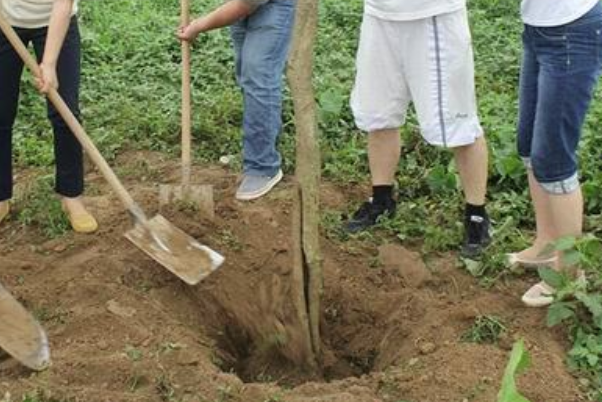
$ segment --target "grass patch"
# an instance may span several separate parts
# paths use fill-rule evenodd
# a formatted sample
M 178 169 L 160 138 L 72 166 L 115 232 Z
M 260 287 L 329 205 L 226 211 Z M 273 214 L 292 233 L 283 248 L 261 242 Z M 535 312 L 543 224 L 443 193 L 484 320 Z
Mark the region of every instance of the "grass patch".
M 501 319 L 494 316 L 478 316 L 472 326 L 462 335 L 461 340 L 464 342 L 483 344 L 493 344 L 497 343 L 501 336 L 506 332 L 506 328 Z
M 65 214 L 62 210 L 61 203 L 54 190 L 54 177 L 49 175 L 39 177 L 27 186 L 20 196 L 16 203 L 23 208 L 17 214 L 17 221 L 23 225 L 38 227 L 48 239 L 52 239 L 60 237 L 66 234 L 70 229 L 70 224 Z

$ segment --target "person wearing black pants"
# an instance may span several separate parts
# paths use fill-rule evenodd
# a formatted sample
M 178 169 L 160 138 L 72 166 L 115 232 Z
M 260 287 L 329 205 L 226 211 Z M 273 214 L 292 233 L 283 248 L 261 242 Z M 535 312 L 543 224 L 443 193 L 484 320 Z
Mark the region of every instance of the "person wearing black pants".
M 39 61 L 42 74 L 35 79 L 40 92 L 47 93 L 51 88 L 56 88 L 73 113 L 79 118 L 79 98 L 81 45 L 75 6 L 72 0 L 39 0 L 33 3 L 29 0 L 18 0 L 10 4 L 24 2 L 19 9 L 17 5 L 3 5 L 1 11 L 5 14 L 21 39 L 27 45 L 32 44 Z M 87 233 L 94 232 L 98 226 L 96 220 L 86 209 L 81 199 L 84 189 L 84 176 L 82 147 L 54 107 L 48 102 L 48 115 L 54 131 L 54 149 L 56 161 L 56 191 L 61 197 L 63 208 L 76 232 Z M 20 83 L 24 67 L 23 63 L 4 35 L 0 33 L 0 80 L 2 87 L 0 94 L 0 222 L 9 214 L 9 201 L 13 195 L 12 152 L 12 133 L 19 103 Z

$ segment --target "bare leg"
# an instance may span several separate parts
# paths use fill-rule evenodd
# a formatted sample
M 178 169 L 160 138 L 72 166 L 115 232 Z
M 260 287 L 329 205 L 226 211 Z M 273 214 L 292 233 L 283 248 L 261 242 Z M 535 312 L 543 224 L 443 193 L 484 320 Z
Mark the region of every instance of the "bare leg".
M 563 237 L 570 236 L 578 237 L 582 235 L 583 229 L 583 210 L 584 208 L 581 188 L 571 194 L 559 195 L 545 194 L 548 198 L 549 212 L 553 217 L 554 235 L 554 241 Z M 562 269 L 570 268 L 564 265 L 559 257 L 557 268 Z
M 486 196 L 488 175 L 488 151 L 486 142 L 484 137 L 479 137 L 475 143 L 468 146 L 454 148 L 454 154 L 461 180 L 466 202 L 473 205 L 484 205 Z
M 376 224 L 378 220 L 381 216 L 392 216 L 395 211 L 395 202 L 393 198 L 392 190 L 395 179 L 395 175 L 400 157 L 400 148 L 401 142 L 398 130 L 394 129 L 371 132 L 369 135 L 368 142 L 368 149 L 370 169 L 372 178 L 373 190 L 372 198 L 370 202 L 365 202 L 345 225 L 346 231 L 350 233 L 356 233 L 364 230 Z
M 529 187 L 532 200 L 534 206 L 536 221 L 536 238 L 532 246 L 518 253 L 519 259 L 534 261 L 540 259 L 545 259 L 550 257 L 550 255 L 542 255 L 548 245 L 553 242 L 555 237 L 554 230 L 554 214 L 551 209 L 550 200 L 551 195 L 547 193 L 536 180 L 531 169 L 528 170 Z
M 388 185 L 392 185 L 395 179 L 395 175 L 400 157 L 401 142 L 399 132 L 396 128 L 389 130 L 383 130 L 370 133 L 368 139 L 368 145 L 369 161 L 373 186 Z
M 583 197 L 580 189 L 572 193 L 563 195 L 556 195 L 543 192 L 539 195 L 542 195 L 543 212 L 549 214 L 552 218 L 552 242 L 566 236 L 580 236 L 582 233 L 583 209 Z M 543 307 L 552 303 L 554 299 L 551 295 L 554 293 L 554 289 L 542 281 L 529 289 L 522 298 L 523 302 L 529 306 L 534 307 Z M 579 276 L 578 267 L 572 266 L 567 266 L 562 260 L 562 253 L 559 252 L 555 269 L 560 270 L 567 270 L 572 277 L 576 278 Z
M 462 256 L 468 258 L 478 258 L 491 240 L 489 232 L 490 224 L 485 209 L 488 174 L 488 151 L 486 141 L 484 137 L 480 137 L 473 144 L 453 149 L 456 163 L 460 176 L 466 203 L 466 214 L 464 220 L 465 229 L 463 245 L 461 251 Z

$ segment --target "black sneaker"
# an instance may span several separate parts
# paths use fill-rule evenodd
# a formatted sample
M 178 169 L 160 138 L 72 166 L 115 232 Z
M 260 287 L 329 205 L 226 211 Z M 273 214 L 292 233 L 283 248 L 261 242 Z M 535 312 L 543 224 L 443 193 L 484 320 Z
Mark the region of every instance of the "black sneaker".
M 486 247 L 491 243 L 491 236 L 489 232 L 490 226 L 490 221 L 487 216 L 483 217 L 481 216 L 474 215 L 465 217 L 465 234 L 464 243 L 461 252 L 462 257 L 473 259 L 478 258 Z
M 363 203 L 360 207 L 346 223 L 344 226 L 345 231 L 351 234 L 357 233 L 363 231 L 376 224 L 380 217 L 391 217 L 395 214 L 396 206 L 395 201 L 391 200 L 390 202 L 382 204 L 373 203 L 371 199 L 370 201 Z

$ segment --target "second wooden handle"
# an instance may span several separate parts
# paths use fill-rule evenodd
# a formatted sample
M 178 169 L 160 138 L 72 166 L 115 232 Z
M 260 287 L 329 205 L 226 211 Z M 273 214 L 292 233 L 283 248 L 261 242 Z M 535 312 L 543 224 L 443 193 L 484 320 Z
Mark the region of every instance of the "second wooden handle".
M 182 41 L 182 105 L 181 118 L 182 142 L 181 146 L 182 150 L 182 183 L 184 187 L 190 186 L 191 176 L 191 154 L 192 132 L 191 97 L 191 48 L 190 43 L 186 41 Z M 190 22 L 190 4 L 189 0 L 181 0 L 181 26 L 187 26 Z

